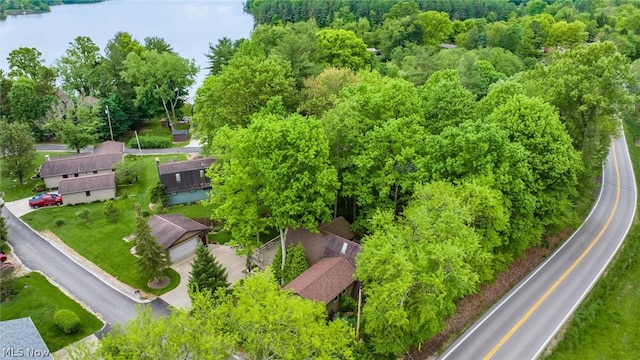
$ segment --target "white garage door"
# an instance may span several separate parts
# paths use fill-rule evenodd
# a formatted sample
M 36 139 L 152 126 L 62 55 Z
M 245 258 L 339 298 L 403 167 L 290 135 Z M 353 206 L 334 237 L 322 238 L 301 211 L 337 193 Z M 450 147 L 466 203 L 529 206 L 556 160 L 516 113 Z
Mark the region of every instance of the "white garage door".
M 174 262 L 186 256 L 191 255 L 194 251 L 196 247 L 199 240 L 198 236 L 184 242 L 177 246 L 169 250 L 170 257 L 172 262 Z

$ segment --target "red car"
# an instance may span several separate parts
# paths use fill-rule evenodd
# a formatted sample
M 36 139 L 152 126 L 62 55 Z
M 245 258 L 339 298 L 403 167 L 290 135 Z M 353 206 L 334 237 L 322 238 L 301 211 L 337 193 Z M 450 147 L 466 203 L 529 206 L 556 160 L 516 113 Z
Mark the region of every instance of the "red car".
M 57 194 L 46 194 L 42 195 L 36 196 L 29 199 L 29 207 L 36 209 L 45 206 L 54 205 L 58 206 L 63 204 L 63 200 L 61 195 Z

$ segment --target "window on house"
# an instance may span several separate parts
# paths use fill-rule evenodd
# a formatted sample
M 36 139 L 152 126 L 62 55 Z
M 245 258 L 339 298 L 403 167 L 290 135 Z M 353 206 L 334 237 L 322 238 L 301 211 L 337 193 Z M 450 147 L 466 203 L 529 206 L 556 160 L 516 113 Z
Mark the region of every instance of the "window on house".
M 74 177 L 78 177 L 79 175 L 80 174 L 76 173 L 75 172 Z
M 339 296 L 341 295 L 339 295 L 335 297 L 333 301 L 334 303 L 339 301 Z
M 66 178 L 65 179 L 69 177 L 69 176 L 65 174 L 65 175 L 62 176 L 62 178 Z
M 197 191 L 194 189 L 190 190 L 189 189 L 189 193 L 194 193 Z
M 205 173 L 204 169 L 201 169 L 200 172 L 200 178 L 204 178 L 205 174 Z
M 345 241 L 345 243 L 343 243 L 341 250 L 341 254 L 346 254 L 346 250 L 347 250 L 348 245 Z
M 176 180 L 177 183 L 181 183 L 181 174 L 179 173 L 177 173 L 175 174 Z
M 98 171 L 93 171 L 93 174 L 98 174 Z
M 87 191 L 85 192 L 86 196 L 90 196 L 91 195 L 90 191 Z
M 174 193 L 170 193 L 170 196 L 177 196 L 177 194 L 175 191 Z

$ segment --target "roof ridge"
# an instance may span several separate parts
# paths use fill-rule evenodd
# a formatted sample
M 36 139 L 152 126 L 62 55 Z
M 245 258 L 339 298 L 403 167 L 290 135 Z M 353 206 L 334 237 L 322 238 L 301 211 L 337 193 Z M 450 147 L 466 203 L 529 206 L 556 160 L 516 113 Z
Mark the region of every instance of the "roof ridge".
M 174 214 L 160 214 L 162 215 L 157 215 L 158 217 L 159 218 L 171 225 L 172 225 L 177 228 L 185 232 L 187 232 L 187 230 L 176 224 L 172 222 L 167 219 L 164 218 L 164 215 L 176 215 Z

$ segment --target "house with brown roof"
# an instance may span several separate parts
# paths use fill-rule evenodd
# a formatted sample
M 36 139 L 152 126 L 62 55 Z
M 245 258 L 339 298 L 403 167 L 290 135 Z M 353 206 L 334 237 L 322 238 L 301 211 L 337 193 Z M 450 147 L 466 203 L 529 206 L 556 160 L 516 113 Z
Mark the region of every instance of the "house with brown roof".
M 353 276 L 356 266 L 355 259 L 361 248 L 359 244 L 351 240 L 354 236 L 350 229 L 350 225 L 343 217 L 339 217 L 326 224 L 320 225 L 316 234 L 305 229 L 289 229 L 286 241 L 287 248 L 300 244 L 305 249 L 306 259 L 311 267 L 286 285 L 285 289 L 291 290 L 302 297 L 317 301 L 322 301 L 327 307 L 327 311 L 336 311 L 338 307 L 337 298 L 341 295 L 355 296 L 355 280 Z M 252 260 L 259 268 L 263 269 L 272 264 L 280 239 L 276 238 L 254 252 Z
M 107 141 L 95 146 L 91 154 L 81 154 L 52 158 L 47 158 L 40 167 L 40 175 L 43 179 L 47 188 L 52 189 L 57 189 L 61 180 L 114 172 L 114 165 L 124 159 L 124 143 L 112 141 Z
M 353 276 L 356 269 L 343 257 L 329 257 L 321 259 L 304 272 L 289 283 L 283 289 L 290 290 L 304 298 L 324 303 L 328 310 L 335 312 L 338 310 L 338 300 L 340 295 L 352 295 L 354 285 L 355 281 Z
M 161 214 L 152 217 L 147 221 L 152 230 L 152 234 L 163 249 L 168 251 L 171 261 L 174 262 L 192 254 L 199 242 L 206 246 L 207 242 L 207 235 L 209 231 L 209 227 L 186 217 L 180 214 Z
M 213 164 L 215 160 L 210 158 L 201 158 L 192 160 L 169 162 L 170 163 L 161 164 L 157 161 L 158 172 L 161 183 L 165 185 L 166 191 L 168 195 L 168 205 L 172 205 L 198 201 L 206 199 L 208 191 L 211 189 L 210 179 L 206 176 L 206 169 Z
M 85 176 L 74 178 L 64 179 L 59 182 L 58 193 L 62 195 L 66 204 L 90 203 L 96 201 L 106 200 L 115 198 L 116 190 L 115 173 L 104 173 L 102 174 Z

